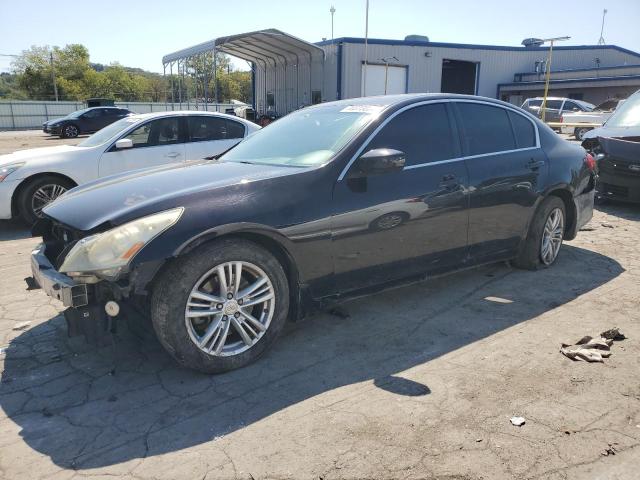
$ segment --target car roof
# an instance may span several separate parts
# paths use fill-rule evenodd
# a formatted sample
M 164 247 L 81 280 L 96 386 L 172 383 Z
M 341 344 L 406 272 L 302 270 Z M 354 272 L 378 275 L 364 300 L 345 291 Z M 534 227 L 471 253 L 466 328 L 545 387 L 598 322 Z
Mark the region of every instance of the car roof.
M 142 120 L 146 120 L 156 118 L 193 115 L 217 117 L 232 119 L 244 123 L 249 123 L 253 125 L 253 123 L 236 116 L 218 112 L 213 112 L 194 110 L 178 110 L 174 111 L 169 111 L 135 114 L 127 117 Z
M 378 106 L 383 108 L 429 100 L 480 100 L 484 102 L 493 103 L 497 105 L 508 106 L 512 108 L 518 108 L 517 106 L 498 100 L 486 97 L 469 95 L 442 93 L 417 93 L 413 94 L 402 94 L 361 97 L 322 103 L 305 108 L 321 108 L 325 106 L 345 107 L 350 106 Z

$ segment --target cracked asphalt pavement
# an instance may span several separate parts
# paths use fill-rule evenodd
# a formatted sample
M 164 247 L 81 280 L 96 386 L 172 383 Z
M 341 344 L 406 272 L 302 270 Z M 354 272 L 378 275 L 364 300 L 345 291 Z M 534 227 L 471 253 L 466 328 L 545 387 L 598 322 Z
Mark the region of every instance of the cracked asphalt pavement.
M 605 203 L 575 241 L 566 242 L 554 267 L 536 272 L 521 271 L 500 263 L 346 302 L 337 314 L 326 313 L 289 326 L 273 350 L 253 365 L 225 375 L 207 376 L 178 368 L 143 324 L 135 333 L 123 328 L 110 347 L 97 348 L 67 337 L 61 306 L 40 291 L 27 291 L 23 279 L 30 275 L 28 255 L 37 242 L 19 225 L 0 222 L 0 479 L 61 479 L 118 477 L 136 479 L 331 479 L 338 478 L 413 479 L 637 479 L 640 456 L 640 207 Z M 616 326 L 629 338 L 613 345 L 612 354 L 603 364 L 574 363 L 559 353 L 560 345 Z M 509 421 L 515 415 L 526 418 L 525 426 L 515 427 Z

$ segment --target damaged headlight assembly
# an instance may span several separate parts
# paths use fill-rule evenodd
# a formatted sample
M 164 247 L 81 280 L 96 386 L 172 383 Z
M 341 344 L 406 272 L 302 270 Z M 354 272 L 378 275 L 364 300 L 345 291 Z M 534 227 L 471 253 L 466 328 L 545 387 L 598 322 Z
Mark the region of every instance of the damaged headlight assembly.
M 67 274 L 72 277 L 77 277 L 94 275 L 100 278 L 111 280 L 116 279 L 131 260 L 143 247 L 160 234 L 178 222 L 185 208 L 179 207 L 135 220 L 102 233 L 93 235 L 80 240 L 75 244 L 67 255 L 59 271 Z

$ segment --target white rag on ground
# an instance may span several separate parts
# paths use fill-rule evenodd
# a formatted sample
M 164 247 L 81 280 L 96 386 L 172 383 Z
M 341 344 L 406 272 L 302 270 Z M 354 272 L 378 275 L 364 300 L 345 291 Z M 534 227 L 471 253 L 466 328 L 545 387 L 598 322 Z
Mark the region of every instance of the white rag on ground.
M 626 338 L 617 327 L 601 333 L 599 337 L 586 336 L 582 338 L 577 342 L 573 344 L 562 343 L 560 351 L 562 354 L 573 360 L 583 360 L 589 362 L 603 362 L 604 358 L 608 358 L 611 354 L 610 348 L 615 340 L 618 341 Z

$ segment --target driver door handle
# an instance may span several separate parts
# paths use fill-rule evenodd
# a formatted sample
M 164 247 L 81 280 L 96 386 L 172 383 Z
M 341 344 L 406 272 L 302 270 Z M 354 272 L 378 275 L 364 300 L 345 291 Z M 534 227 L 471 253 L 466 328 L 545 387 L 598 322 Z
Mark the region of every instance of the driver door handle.
M 543 161 L 537 161 L 533 159 L 532 159 L 525 165 L 532 170 L 536 170 L 543 166 L 544 166 L 545 162 Z
M 164 156 L 171 158 L 175 158 L 181 155 L 180 154 L 179 152 L 171 152 L 169 153 L 168 153 Z

